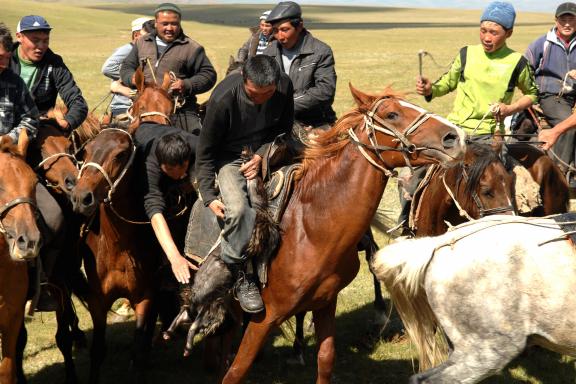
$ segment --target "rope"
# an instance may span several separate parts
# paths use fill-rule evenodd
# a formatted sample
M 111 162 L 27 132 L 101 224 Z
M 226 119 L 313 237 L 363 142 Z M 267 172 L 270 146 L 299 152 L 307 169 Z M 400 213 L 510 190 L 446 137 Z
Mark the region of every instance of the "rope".
M 462 208 L 458 201 L 449 187 L 446 182 L 445 177 L 445 173 L 443 173 L 442 176 L 442 181 L 445 188 L 447 192 L 455 204 L 458 210 L 460 215 L 470 221 L 474 220 L 467 212 L 466 210 Z
M 499 106 L 497 103 L 493 103 L 489 105 L 489 109 L 488 110 L 484 115 L 478 124 L 474 129 L 471 134 L 472 135 L 474 135 L 475 134 L 477 130 L 487 117 L 490 114 L 495 114 L 499 113 Z
M 108 92 L 105 96 L 90 112 L 90 113 L 94 113 L 97 108 L 108 98 L 110 97 L 110 99 L 109 103 L 108 103 L 105 111 L 107 111 L 112 101 L 112 92 Z
M 153 66 L 152 65 L 149 57 L 146 58 L 146 63 L 148 64 L 153 80 L 156 85 L 158 84 L 157 81 Z

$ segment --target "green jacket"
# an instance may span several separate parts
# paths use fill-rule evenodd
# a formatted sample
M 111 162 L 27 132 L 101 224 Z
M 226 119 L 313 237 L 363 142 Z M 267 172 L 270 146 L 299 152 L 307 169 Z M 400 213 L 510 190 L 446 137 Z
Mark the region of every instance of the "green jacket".
M 496 122 L 492 114 L 488 112 L 490 104 L 498 102 L 510 104 L 513 98 L 514 92 L 508 92 L 507 88 L 515 68 L 522 55 L 505 46 L 493 53 L 486 53 L 481 45 L 474 45 L 467 48 L 466 62 L 462 82 L 461 75 L 461 57 L 457 56 L 448 71 L 432 85 L 432 95 L 427 100 L 444 95 L 456 89 L 457 93 L 452 112 L 448 116 L 449 120 L 465 129 L 467 133 L 482 134 L 493 134 L 497 129 L 503 133 L 503 126 L 496 127 Z M 530 96 L 533 102 L 537 101 L 538 91 L 530 65 L 526 65 L 521 72 L 515 85 L 526 95 Z

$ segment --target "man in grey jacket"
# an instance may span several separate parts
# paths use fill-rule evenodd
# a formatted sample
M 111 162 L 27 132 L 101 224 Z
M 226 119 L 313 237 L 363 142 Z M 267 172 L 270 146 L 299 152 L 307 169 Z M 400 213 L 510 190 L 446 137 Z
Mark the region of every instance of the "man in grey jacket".
M 336 83 L 335 61 L 331 48 L 326 44 L 315 38 L 304 27 L 301 9 L 297 3 L 290 1 L 285 1 L 278 4 L 273 8 L 266 21 L 272 24 L 275 40 L 269 47 L 264 50 L 264 54 L 274 57 L 282 69 L 291 78 L 294 88 L 294 102 L 295 120 L 302 125 L 315 128 L 327 129 L 336 121 L 336 115 L 332 107 L 335 95 Z
M 146 83 L 153 84 L 156 79 L 161 83 L 165 73 L 173 73 L 173 81 L 170 87 L 170 92 L 174 95 L 180 97 L 183 102 L 182 106 L 173 117 L 173 121 L 177 127 L 193 133 L 198 134 L 201 128 L 196 95 L 210 90 L 216 82 L 216 73 L 202 46 L 184 34 L 181 25 L 181 11 L 176 5 L 169 3 L 163 3 L 155 9 L 155 32 L 138 39 L 135 43 L 133 48 L 124 61 L 120 70 L 121 81 L 126 85 L 134 87 L 133 77 L 137 68 L 142 66 Z
M 104 75 L 112 80 L 110 89 L 113 94 L 110 104 L 111 120 L 112 124 L 123 126 L 129 124 L 130 119 L 127 113 L 132 104 L 131 97 L 136 93 L 131 88 L 124 86 L 120 80 L 120 68 L 123 61 L 132 50 L 134 42 L 140 37 L 152 32 L 154 29 L 154 20 L 148 17 L 141 17 L 132 21 L 131 26 L 132 33 L 131 42 L 124 45 L 116 49 L 110 57 L 104 63 L 101 70 Z

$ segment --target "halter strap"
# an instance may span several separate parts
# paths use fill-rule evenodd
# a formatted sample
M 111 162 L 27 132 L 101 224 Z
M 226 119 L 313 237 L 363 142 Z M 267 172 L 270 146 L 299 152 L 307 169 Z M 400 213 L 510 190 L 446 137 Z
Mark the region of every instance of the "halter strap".
M 2 220 L 8 212 L 9 210 L 18 205 L 23 204 L 28 204 L 33 207 L 35 211 L 38 211 L 38 207 L 36 202 L 34 199 L 26 197 L 20 197 L 10 201 L 0 208 L 0 233 L 6 233 L 6 230 L 2 222 Z
M 148 112 L 140 113 L 139 118 L 153 116 L 160 116 L 164 118 L 168 124 L 166 125 L 171 125 L 171 121 L 169 117 L 165 114 L 161 112 L 157 111 L 152 111 Z
M 67 157 L 71 159 L 73 163 L 77 166 L 78 164 L 77 159 L 71 154 L 69 154 L 64 152 L 60 152 L 51 155 L 42 160 L 34 169 L 35 171 L 39 170 L 42 166 L 52 159 L 56 159 L 55 163 L 59 158 L 63 157 Z
M 130 167 L 134 159 L 136 151 L 136 147 L 133 140 L 131 134 L 124 130 L 117 128 L 112 127 L 102 130 L 100 133 L 110 130 L 115 130 L 126 134 L 130 139 L 132 149 L 129 160 L 125 165 L 120 174 L 113 183 L 110 177 L 106 171 L 99 163 L 93 162 L 88 162 L 84 163 L 80 169 L 78 176 L 78 179 L 80 179 L 84 170 L 88 167 L 92 167 L 97 169 L 103 176 L 107 182 L 110 187 L 105 202 L 110 202 L 112 198 L 112 195 Z

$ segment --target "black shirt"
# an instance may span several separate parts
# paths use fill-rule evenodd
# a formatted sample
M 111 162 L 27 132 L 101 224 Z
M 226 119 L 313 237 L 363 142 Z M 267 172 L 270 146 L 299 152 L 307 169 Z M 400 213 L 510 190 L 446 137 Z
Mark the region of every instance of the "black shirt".
M 263 156 L 267 146 L 280 134 L 290 132 L 293 126 L 294 114 L 293 87 L 287 75 L 282 74 L 275 92 L 269 100 L 260 105 L 255 105 L 247 96 L 241 74 L 232 74 L 225 78 L 214 90 L 207 104 L 207 112 L 199 140 L 196 157 L 196 172 L 201 197 L 206 205 L 217 198 L 215 187 L 215 175 L 219 167 L 240 157 L 242 151 L 245 146 L 249 147 L 256 153 Z

